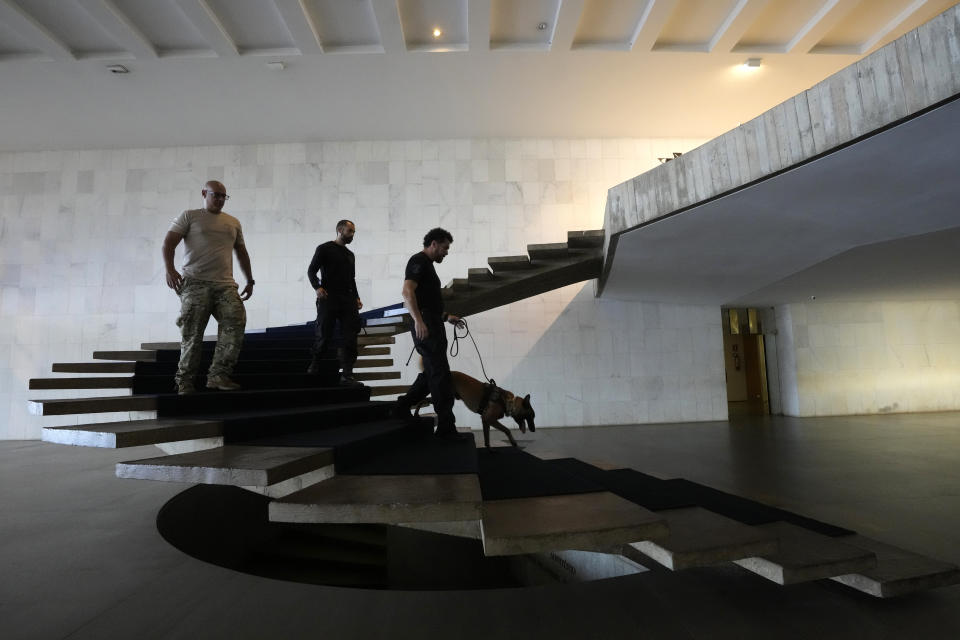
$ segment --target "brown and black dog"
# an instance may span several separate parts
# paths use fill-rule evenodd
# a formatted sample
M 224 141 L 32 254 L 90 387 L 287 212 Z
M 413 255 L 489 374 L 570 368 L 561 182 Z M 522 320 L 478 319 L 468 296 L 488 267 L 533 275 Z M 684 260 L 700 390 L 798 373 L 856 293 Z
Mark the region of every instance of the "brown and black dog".
M 498 421 L 505 416 L 514 418 L 521 432 L 525 433 L 528 427 L 531 432 L 535 431 L 535 413 L 531 405 L 529 394 L 521 398 L 510 392 L 499 388 L 492 379 L 489 384 L 457 371 L 451 372 L 455 395 L 459 399 L 474 413 L 478 413 L 481 417 L 485 447 L 490 448 L 489 440 L 490 426 L 495 427 L 506 435 L 512 446 L 517 447 L 517 443 L 507 428 Z

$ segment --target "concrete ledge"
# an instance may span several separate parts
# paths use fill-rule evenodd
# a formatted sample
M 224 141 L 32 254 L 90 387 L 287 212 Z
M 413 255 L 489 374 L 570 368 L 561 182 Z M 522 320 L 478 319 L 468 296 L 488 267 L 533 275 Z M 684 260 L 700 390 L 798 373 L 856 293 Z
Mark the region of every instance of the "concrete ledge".
M 665 518 L 670 531 L 669 536 L 659 540 L 633 542 L 624 548 L 622 555 L 642 563 L 645 555 L 673 571 L 695 567 L 711 565 L 756 556 L 772 556 L 779 551 L 778 537 L 774 533 L 746 525 L 699 507 L 691 507 L 656 512 Z
M 219 448 L 118 463 L 116 467 L 116 477 L 124 478 L 207 484 L 265 487 L 333 465 L 333 449 L 327 448 L 249 446 L 240 445 L 227 445 Z
M 666 537 L 669 529 L 662 517 L 609 492 L 592 493 L 489 501 L 483 503 L 481 523 L 485 555 L 493 556 L 543 552 L 570 549 L 605 551 L 610 548 L 635 541 Z
M 779 539 L 779 552 L 768 556 L 747 558 L 734 561 L 740 566 L 781 585 L 793 584 L 853 573 L 864 573 L 877 566 L 877 558 L 874 553 L 842 542 L 837 538 L 831 538 L 785 522 L 775 522 L 757 527 L 775 534 Z
M 67 399 L 33 400 L 28 400 L 28 409 L 31 414 L 44 416 L 92 413 L 139 411 L 155 411 L 158 407 L 158 400 L 156 395 L 141 395 L 137 396 L 116 396 Z
M 222 436 L 223 427 L 222 422 L 215 420 L 205 420 L 164 418 L 155 419 L 44 428 L 42 437 L 44 441 L 53 443 L 80 446 L 114 448 L 123 448 Z
M 955 565 L 930 558 L 874 540 L 858 535 L 839 538 L 843 542 L 877 554 L 877 564 L 875 568 L 860 573 L 835 576 L 832 579 L 845 585 L 876 597 L 882 598 L 895 597 L 918 591 L 953 585 L 960 583 L 960 569 Z
M 478 478 L 472 474 L 452 474 L 448 475 L 421 475 L 339 476 L 269 504 L 270 521 L 308 523 L 363 523 L 396 524 L 404 523 L 478 521 L 481 498 Z
M 608 190 L 604 227 L 607 231 L 600 291 L 605 284 L 621 233 L 736 190 L 810 160 L 960 94 L 960 6 L 955 6 L 923 25 L 748 122 L 666 163 Z

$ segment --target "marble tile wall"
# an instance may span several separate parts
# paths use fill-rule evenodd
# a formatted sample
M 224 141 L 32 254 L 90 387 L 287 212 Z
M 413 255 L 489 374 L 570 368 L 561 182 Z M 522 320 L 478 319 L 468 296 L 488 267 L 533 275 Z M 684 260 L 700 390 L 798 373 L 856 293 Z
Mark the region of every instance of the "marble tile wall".
M 960 301 L 934 300 L 905 302 L 809 303 L 785 305 L 777 310 L 783 387 L 792 391 L 784 394 L 784 410 L 787 415 L 808 416 L 960 410 Z M 788 376 L 782 372 L 791 370 L 791 384 L 787 384 Z
M 450 257 L 438 269 L 443 280 L 465 276 L 468 267 L 485 266 L 488 256 L 524 253 L 527 244 L 564 241 L 568 230 L 601 228 L 607 188 L 656 166 L 657 158 L 697 147 L 703 140 L 665 139 L 509 139 L 361 141 L 0 154 L 0 438 L 38 438 L 42 426 L 77 422 L 77 417 L 39 418 L 26 414 L 27 397 L 68 397 L 65 392 L 27 392 L 28 378 L 49 375 L 52 362 L 88 361 L 93 350 L 135 348 L 142 341 L 176 340 L 177 297 L 165 287 L 160 243 L 172 219 L 183 209 L 201 206 L 199 191 L 205 179 L 222 179 L 232 195 L 226 209 L 242 222 L 258 286 L 248 305 L 249 329 L 309 320 L 313 297 L 304 274 L 315 245 L 333 237 L 335 222 L 345 216 L 357 223 L 358 286 L 367 308 L 397 303 L 405 259 L 420 248 L 423 232 L 436 225 L 447 227 L 455 237 Z M 718 419 L 726 416 L 719 317 L 714 308 L 620 302 L 595 298 L 588 282 L 482 314 L 471 320 L 488 373 L 510 389 L 536 393 L 539 425 L 564 425 Z M 454 366 L 480 378 L 480 372 L 468 343 Z M 405 360 L 410 341 L 403 337 L 393 351 L 398 362 Z M 415 377 L 414 365 L 404 370 L 404 381 Z

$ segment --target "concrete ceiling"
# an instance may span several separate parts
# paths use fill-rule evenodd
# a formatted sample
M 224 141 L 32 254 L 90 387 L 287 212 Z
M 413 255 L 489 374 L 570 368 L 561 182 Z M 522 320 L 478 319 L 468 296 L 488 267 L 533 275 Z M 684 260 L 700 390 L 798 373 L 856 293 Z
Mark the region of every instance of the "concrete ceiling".
M 670 301 L 737 306 L 762 306 L 815 300 L 913 300 L 943 298 L 960 299 L 960 237 L 958 151 L 960 144 L 960 99 L 819 159 L 732 194 L 621 235 L 603 296 L 621 299 Z
M 957 3 L 947 0 L 0 0 L 0 151 L 356 139 L 468 137 L 711 137 L 750 119 Z M 737 72 L 748 56 L 764 59 L 758 72 L 748 75 Z M 122 64 L 131 73 L 111 74 L 108 65 Z

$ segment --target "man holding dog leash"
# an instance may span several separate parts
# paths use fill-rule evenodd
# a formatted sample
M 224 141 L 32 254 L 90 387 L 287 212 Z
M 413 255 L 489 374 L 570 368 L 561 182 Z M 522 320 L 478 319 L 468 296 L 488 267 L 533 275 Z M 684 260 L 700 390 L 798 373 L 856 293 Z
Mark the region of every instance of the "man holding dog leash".
M 430 393 L 438 421 L 436 436 L 445 440 L 456 441 L 472 438 L 472 434 L 462 434 L 456 431 L 455 418 L 453 413 L 454 391 L 447 355 L 447 339 L 444 325 L 445 321 L 455 325 L 461 323 L 461 318 L 445 313 L 440 281 L 436 273 L 433 263 L 441 263 L 448 253 L 454 237 L 443 228 L 433 228 L 424 236 L 423 250 L 411 257 L 407 263 L 402 291 L 402 296 L 414 324 L 411 331 L 415 348 L 423 360 L 423 370 L 405 395 L 400 396 L 393 411 L 394 417 L 410 417 L 410 407 L 424 399 Z

